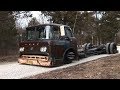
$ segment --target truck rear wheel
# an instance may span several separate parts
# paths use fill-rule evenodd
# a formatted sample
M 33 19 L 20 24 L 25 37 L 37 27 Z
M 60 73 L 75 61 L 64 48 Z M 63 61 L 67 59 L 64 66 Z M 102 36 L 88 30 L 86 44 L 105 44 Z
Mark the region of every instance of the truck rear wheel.
M 106 46 L 106 53 L 109 54 L 110 54 L 110 43 L 107 43 Z
M 92 47 L 92 44 L 90 43 L 88 43 L 86 48 L 89 49 L 93 48 Z
M 110 53 L 113 54 L 117 53 L 117 48 L 115 43 L 113 41 L 110 45 Z
M 66 52 L 64 58 L 63 63 L 66 64 L 73 62 L 71 61 L 74 60 L 76 56 L 74 51 L 70 50 Z
M 85 43 L 83 46 L 83 50 L 86 51 L 87 49 L 87 44 L 89 43 Z

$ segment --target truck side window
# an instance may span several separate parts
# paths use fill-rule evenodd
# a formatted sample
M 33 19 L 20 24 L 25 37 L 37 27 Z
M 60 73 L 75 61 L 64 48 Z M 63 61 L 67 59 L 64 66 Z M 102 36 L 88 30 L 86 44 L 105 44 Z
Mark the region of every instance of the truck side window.
M 55 39 L 59 39 L 60 35 L 60 31 L 58 27 L 52 27 L 53 35 L 54 40 Z
M 73 37 L 72 33 L 70 29 L 71 28 L 66 27 L 64 28 L 65 30 L 65 35 L 69 37 Z

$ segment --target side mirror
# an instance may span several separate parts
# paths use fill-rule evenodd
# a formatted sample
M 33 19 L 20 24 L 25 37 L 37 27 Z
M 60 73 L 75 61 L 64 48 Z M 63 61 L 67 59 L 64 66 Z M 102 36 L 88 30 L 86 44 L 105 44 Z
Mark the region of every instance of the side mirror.
M 66 36 L 62 36 L 61 35 L 60 40 L 65 40 L 70 41 L 70 38 Z

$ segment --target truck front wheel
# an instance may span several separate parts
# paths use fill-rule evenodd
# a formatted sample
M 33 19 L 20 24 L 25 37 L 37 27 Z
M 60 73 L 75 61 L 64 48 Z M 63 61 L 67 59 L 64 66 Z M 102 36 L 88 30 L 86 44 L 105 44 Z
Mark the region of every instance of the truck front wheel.
M 74 60 L 76 56 L 76 55 L 74 51 L 70 50 L 65 53 L 63 63 L 66 64 L 71 63 L 73 59 Z

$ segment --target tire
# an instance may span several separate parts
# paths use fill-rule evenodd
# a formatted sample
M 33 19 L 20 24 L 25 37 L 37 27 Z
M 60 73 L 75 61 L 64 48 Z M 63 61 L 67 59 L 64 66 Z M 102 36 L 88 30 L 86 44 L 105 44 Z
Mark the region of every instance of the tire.
M 109 54 L 110 54 L 110 43 L 107 43 L 106 46 L 106 53 Z
M 91 49 L 92 48 L 92 44 L 90 43 L 88 43 L 86 47 L 87 49 Z
M 84 57 L 85 58 L 87 58 L 87 54 L 85 52 Z
M 115 43 L 113 41 L 110 45 L 110 54 L 113 54 L 117 53 L 117 48 Z
M 71 52 L 70 50 L 65 53 L 63 62 L 64 64 L 68 64 L 72 62 L 72 59 L 73 61 L 76 57 L 75 51 L 74 53 L 71 49 Z M 74 57 L 71 57 L 72 56 Z
M 83 50 L 86 51 L 87 49 L 87 44 L 89 43 L 85 43 L 83 46 Z
M 85 43 L 83 46 L 83 49 L 85 56 L 87 52 L 87 44 L 89 43 Z

